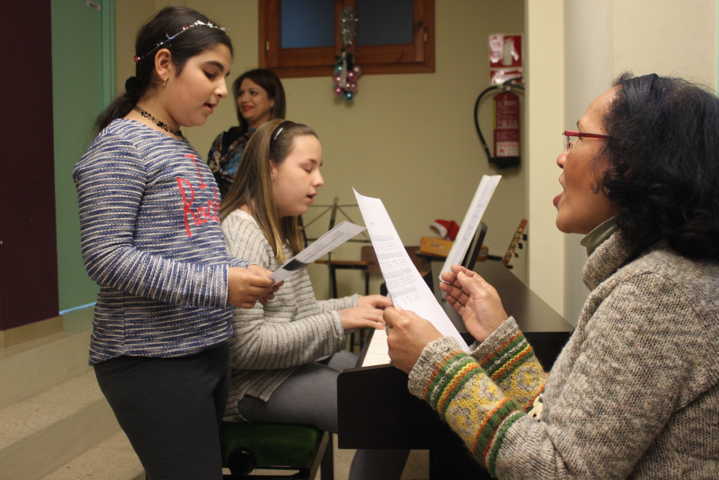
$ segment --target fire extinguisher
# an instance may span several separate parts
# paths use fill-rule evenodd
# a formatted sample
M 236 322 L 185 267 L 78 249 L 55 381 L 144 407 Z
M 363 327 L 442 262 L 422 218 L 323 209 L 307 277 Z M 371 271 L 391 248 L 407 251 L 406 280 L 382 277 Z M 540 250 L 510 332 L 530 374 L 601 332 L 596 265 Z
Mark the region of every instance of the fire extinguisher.
M 520 121 L 519 98 L 515 92 L 523 93 L 524 89 L 523 85 L 517 81 L 509 81 L 502 84 L 490 86 L 480 93 L 475 103 L 474 112 L 475 127 L 484 150 L 490 163 L 497 168 L 502 169 L 520 166 Z M 494 144 L 494 155 L 490 154 L 486 141 L 479 124 L 479 111 L 483 98 L 489 94 L 493 94 L 495 103 L 495 127 L 493 136 Z

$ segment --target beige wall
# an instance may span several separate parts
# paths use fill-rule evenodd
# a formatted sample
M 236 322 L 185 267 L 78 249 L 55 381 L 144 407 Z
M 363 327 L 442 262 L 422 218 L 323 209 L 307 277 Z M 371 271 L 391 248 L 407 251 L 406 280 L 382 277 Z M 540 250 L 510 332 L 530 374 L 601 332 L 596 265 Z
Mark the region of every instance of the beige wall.
M 526 124 L 522 171 L 505 177 L 485 217 L 490 227 L 488 241 L 493 253 L 502 255 L 520 218 L 529 216 L 531 255 L 519 259 L 515 272 L 557 310 L 575 319 L 587 293 L 579 277 L 585 258 L 577 236 L 562 236 L 555 228 L 551 199 L 559 190 L 554 160 L 561 147 L 560 131 L 572 125 L 589 102 L 609 85 L 612 78 L 626 69 L 638 74 L 653 72 L 683 76 L 713 87 L 716 83 L 716 0 L 624 0 L 517 0 L 511 1 L 437 0 L 437 72 L 430 75 L 377 75 L 362 77 L 356 102 L 351 106 L 332 98 L 329 78 L 285 79 L 290 118 L 306 122 L 319 130 L 325 150 L 327 184 L 318 203 L 329 203 L 336 195 L 342 202 L 351 203 L 350 187 L 354 185 L 365 194 L 382 196 L 406 244 L 416 243 L 420 236 L 429 234 L 427 224 L 436 217 L 460 220 L 479 177 L 490 172 L 472 127 L 471 110 L 476 95 L 486 86 L 486 35 L 492 32 L 526 32 L 527 82 Z M 118 89 L 131 72 L 132 40 L 139 25 L 162 5 L 183 3 L 201 10 L 229 27 L 237 51 L 233 67 L 233 76 L 257 64 L 257 2 L 253 0 L 224 1 L 220 0 L 174 2 L 134 0 L 120 0 L 117 13 Z M 205 126 L 186 132 L 203 156 L 215 134 L 234 122 L 232 105 L 227 101 Z M 312 267 L 319 295 L 326 294 L 326 271 L 321 267 Z M 357 273 L 342 274 L 343 283 L 356 278 L 345 290 L 361 287 Z M 355 246 L 338 253 L 343 259 L 357 256 Z M 491 119 L 483 117 L 482 124 L 491 129 Z
M 609 87 L 613 79 L 623 72 L 630 71 L 637 75 L 655 72 L 661 75 L 679 76 L 713 88 L 716 84 L 716 0 L 687 0 L 683 2 L 668 0 L 648 0 L 591 2 L 585 0 L 575 2 L 567 21 L 568 62 L 574 68 L 568 69 L 567 84 L 576 87 L 576 95 L 569 89 L 567 104 L 573 111 L 568 113 L 567 123 L 573 123 L 590 101 Z M 586 257 L 584 250 L 575 239 L 567 243 L 566 259 L 567 265 L 566 277 L 567 285 L 565 305 L 568 319 L 577 318 L 587 292 L 581 281 L 581 267 Z M 588 56 L 596 60 L 593 66 L 589 65 Z
M 716 86 L 716 0 L 690 0 L 679 2 L 672 0 L 569 0 L 549 0 L 540 2 L 526 0 L 526 16 L 529 51 L 529 128 L 528 157 L 530 164 L 528 183 L 529 214 L 532 222 L 532 254 L 529 262 L 530 286 L 570 320 L 577 317 L 587 293 L 581 281 L 581 268 L 585 259 L 584 249 L 579 246 L 579 236 L 571 235 L 559 240 L 546 206 L 558 189 L 556 185 L 557 169 L 535 170 L 535 159 L 549 156 L 548 143 L 552 142 L 555 157 L 561 147 L 553 143 L 561 130 L 572 126 L 591 100 L 608 88 L 613 78 L 627 69 L 638 75 L 651 72 L 684 77 L 711 87 Z M 564 52 L 564 68 L 559 60 L 545 53 L 558 50 Z M 563 118 L 559 118 L 552 104 L 561 108 Z M 541 99 L 531 93 L 542 91 Z M 557 84 L 550 84 L 554 75 Z
M 612 75 L 611 62 L 611 39 L 609 30 L 611 11 L 609 2 L 597 2 L 588 8 L 588 2 L 575 1 L 567 3 L 566 16 L 566 87 L 565 120 L 563 128 L 574 129 L 576 121 L 580 118 L 588 104 L 611 84 Z M 571 322 L 575 321 L 588 292 L 581 279 L 581 270 L 586 258 L 586 250 L 579 244 L 582 235 L 567 235 L 565 239 L 565 297 L 564 302 L 565 318 Z M 588 47 L 592 49 L 589 56 L 586 51 Z
M 528 285 L 558 312 L 563 313 L 564 289 L 564 247 L 565 237 L 558 232 L 554 226 L 555 213 L 551 200 L 561 190 L 557 181 L 559 173 L 554 161 L 562 147 L 561 134 L 564 123 L 564 0 L 526 0 L 527 59 L 528 63 L 527 79 L 528 169 L 527 192 L 531 246 L 528 265 L 529 275 Z
M 639 0 L 627 1 L 615 0 L 610 2 L 611 66 L 613 77 L 628 69 L 637 75 L 654 72 L 665 75 L 678 76 L 713 87 L 715 83 L 717 53 L 715 40 L 716 18 L 716 0 Z
M 351 186 L 366 194 L 382 197 L 405 244 L 417 244 L 421 236 L 430 235 L 428 225 L 434 218 L 461 220 L 481 175 L 495 172 L 488 167 L 473 127 L 472 110 L 475 98 L 488 84 L 486 43 L 488 34 L 498 32 L 521 32 L 523 27 L 523 0 L 437 0 L 436 5 L 436 72 L 432 74 L 368 75 L 360 79 L 359 92 L 353 105 L 334 98 L 330 77 L 320 77 L 283 80 L 288 98 L 288 117 L 311 125 L 317 130 L 323 143 L 325 166 L 323 170 L 327 185 L 322 190 L 317 203 L 326 204 L 337 196 L 341 203 L 352 203 Z M 228 27 L 236 49 L 231 79 L 243 71 L 257 66 L 257 0 L 197 0 L 178 2 L 198 9 Z M 493 254 L 503 254 L 520 219 L 526 215 L 525 166 L 517 173 L 504 177 L 485 216 L 489 228 L 487 241 Z M 132 42 L 137 28 L 157 8 L 169 2 L 134 0 L 123 0 L 118 3 L 117 21 L 118 49 L 118 83 L 121 87 L 131 70 Z M 215 134 L 236 122 L 231 101 L 225 101 L 205 126 L 188 130 L 186 134 L 204 157 Z M 313 265 L 312 272 L 319 296 L 326 294 L 326 268 Z M 358 256 L 358 246 L 353 245 L 339 250 L 335 258 L 354 258 Z M 341 274 L 341 282 L 358 280 L 344 290 L 360 288 L 359 274 L 350 272 Z M 525 257 L 515 260 L 517 275 L 525 276 Z M 482 120 L 488 133 L 492 126 L 491 116 Z M 361 219 L 356 209 L 349 209 L 357 220 Z M 319 232 L 327 227 L 324 218 Z

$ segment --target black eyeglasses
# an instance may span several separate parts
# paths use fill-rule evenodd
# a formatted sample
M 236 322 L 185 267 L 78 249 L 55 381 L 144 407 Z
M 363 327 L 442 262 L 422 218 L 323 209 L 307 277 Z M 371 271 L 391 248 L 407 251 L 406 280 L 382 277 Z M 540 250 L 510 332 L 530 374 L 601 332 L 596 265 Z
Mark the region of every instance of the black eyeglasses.
M 593 138 L 606 139 L 610 138 L 608 135 L 595 133 L 582 132 L 578 131 L 566 130 L 562 133 L 565 138 L 565 152 L 571 149 L 574 142 L 573 138 Z

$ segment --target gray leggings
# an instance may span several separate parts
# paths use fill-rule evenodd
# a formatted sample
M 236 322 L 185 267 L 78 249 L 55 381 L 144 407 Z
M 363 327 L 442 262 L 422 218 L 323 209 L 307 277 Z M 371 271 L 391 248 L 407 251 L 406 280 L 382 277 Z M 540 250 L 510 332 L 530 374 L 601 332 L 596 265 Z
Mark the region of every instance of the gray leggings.
M 337 377 L 342 370 L 356 366 L 358 357 L 343 350 L 332 356 L 327 364 L 317 362 L 305 365 L 297 369 L 272 395 L 267 403 L 250 396 L 243 397 L 238 403 L 238 410 L 241 416 L 251 422 L 273 422 L 310 424 L 326 431 L 337 433 Z M 361 449 L 356 452 L 352 462 L 349 480 L 375 479 L 380 480 L 396 480 L 400 478 L 408 454 L 408 450 L 371 450 Z

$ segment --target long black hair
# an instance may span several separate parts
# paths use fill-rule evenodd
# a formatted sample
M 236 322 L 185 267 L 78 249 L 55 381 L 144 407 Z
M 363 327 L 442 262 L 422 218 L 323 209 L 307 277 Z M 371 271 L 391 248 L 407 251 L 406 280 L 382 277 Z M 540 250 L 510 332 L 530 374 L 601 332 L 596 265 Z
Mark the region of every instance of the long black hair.
M 703 88 L 681 79 L 658 76 L 654 74 L 635 77 L 624 73 L 615 82 L 617 93 L 605 118 L 605 127 L 609 137 L 604 152 L 610 162 L 610 167 L 603 177 L 602 187 L 610 200 L 618 207 L 617 224 L 635 255 L 659 240 L 665 240 L 670 247 L 682 255 L 694 259 L 719 259 L 719 98 Z
M 267 93 L 269 99 L 274 100 L 274 105 L 270 112 L 270 119 L 284 119 L 286 115 L 286 105 L 285 92 L 282 84 L 276 73 L 271 70 L 259 68 L 247 71 L 240 75 L 233 83 L 232 87 L 240 130 L 240 134 L 247 132 L 249 128 L 249 124 L 243 117 L 239 106 L 237 100 L 240 94 L 241 84 L 244 79 L 249 79 L 264 89 Z
M 99 131 L 106 127 L 112 120 L 123 117 L 129 113 L 152 84 L 155 79 L 154 57 L 159 43 L 161 48 L 168 48 L 172 54 L 172 60 L 179 75 L 188 59 L 218 44 L 226 45 L 232 53 L 232 41 L 223 29 L 200 26 L 187 29 L 167 43 L 167 38 L 180 32 L 187 26 L 198 20 L 207 23 L 217 24 L 195 10 L 187 7 L 165 7 L 138 31 L 135 46 L 136 72 L 134 76 L 129 77 L 125 83 L 126 91 L 115 99 L 96 119 L 96 126 Z

